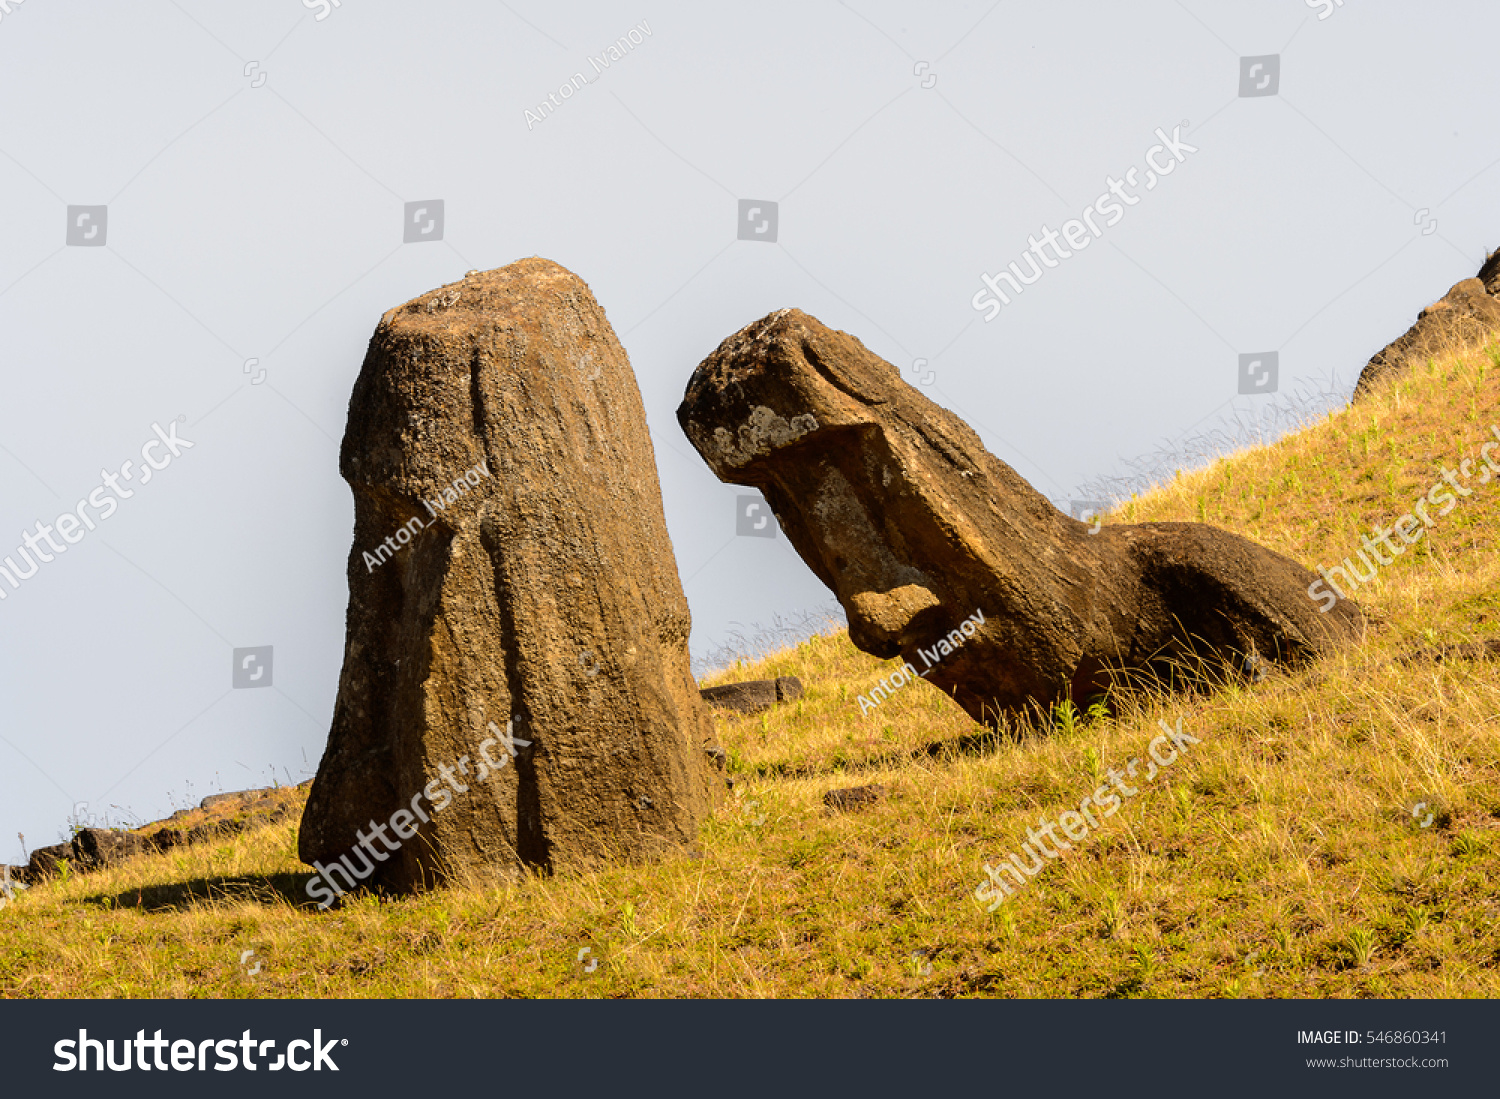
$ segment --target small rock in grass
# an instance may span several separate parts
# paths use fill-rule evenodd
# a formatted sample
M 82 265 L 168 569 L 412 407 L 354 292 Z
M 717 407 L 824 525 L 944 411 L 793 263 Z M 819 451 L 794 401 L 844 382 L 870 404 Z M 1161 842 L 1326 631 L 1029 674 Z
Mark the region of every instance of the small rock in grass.
M 824 795 L 823 802 L 828 809 L 838 811 L 855 811 L 877 803 L 887 797 L 888 791 L 884 785 L 872 784 L 863 786 L 831 790 Z

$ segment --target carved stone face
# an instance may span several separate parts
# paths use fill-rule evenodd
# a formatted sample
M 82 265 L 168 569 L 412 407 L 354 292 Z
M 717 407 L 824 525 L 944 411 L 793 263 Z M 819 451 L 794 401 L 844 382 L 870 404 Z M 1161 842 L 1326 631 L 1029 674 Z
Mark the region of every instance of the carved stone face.
M 1320 619 L 1302 590 L 1315 578 L 1290 561 L 1227 533 L 1196 525 L 1111 526 L 1097 531 L 1064 515 L 985 448 L 966 425 L 907 386 L 896 369 L 852 339 L 795 310 L 782 310 L 729 337 L 695 372 L 677 416 L 687 436 L 722 480 L 760 488 L 804 562 L 834 591 L 849 617 L 851 641 L 879 658 L 903 657 L 925 679 L 950 693 L 976 720 L 993 720 L 997 713 L 1072 696 L 1076 702 L 1108 685 L 1108 668 L 1145 668 L 1164 654 L 1257 647 L 1270 654 L 1291 656 L 1346 633 L 1358 616 Z M 1256 578 L 1276 591 L 1264 599 L 1235 590 Z

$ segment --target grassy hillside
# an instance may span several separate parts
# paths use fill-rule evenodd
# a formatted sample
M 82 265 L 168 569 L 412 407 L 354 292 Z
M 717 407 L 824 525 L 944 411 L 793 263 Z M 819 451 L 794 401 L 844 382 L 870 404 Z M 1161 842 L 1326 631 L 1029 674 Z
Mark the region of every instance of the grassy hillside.
M 1416 543 L 1353 594 L 1377 622 L 1366 644 L 1302 672 L 1202 696 L 1128 700 L 1114 718 L 1062 715 L 1045 737 L 1027 728 L 989 735 L 930 685 L 915 682 L 863 717 L 857 698 L 895 668 L 856 651 L 843 633 L 822 636 L 713 681 L 799 675 L 806 697 L 762 716 L 719 719 L 736 789 L 701 834 L 702 857 L 391 901 L 362 897 L 324 914 L 306 906 L 294 822 L 38 887 L 0 911 L 0 995 L 229 997 L 498 996 L 1499 996 L 1500 664 L 1463 659 L 1395 661 L 1413 650 L 1495 638 L 1500 612 L 1500 484 L 1480 485 L 1476 469 L 1465 496 Z M 1450 468 L 1474 458 L 1500 419 L 1499 350 L 1491 348 L 1420 369 L 1364 402 L 1277 444 L 1228 457 L 1120 510 L 1113 521 L 1202 520 L 1247 535 L 1312 567 L 1338 564 L 1377 526 L 1389 527 Z M 992 912 L 974 896 L 985 865 L 1020 849 L 1028 828 L 1071 807 L 1156 738 L 1161 720 L 1199 739 L 1134 798 Z M 868 782 L 888 785 L 893 796 L 859 813 L 829 814 L 823 793 Z

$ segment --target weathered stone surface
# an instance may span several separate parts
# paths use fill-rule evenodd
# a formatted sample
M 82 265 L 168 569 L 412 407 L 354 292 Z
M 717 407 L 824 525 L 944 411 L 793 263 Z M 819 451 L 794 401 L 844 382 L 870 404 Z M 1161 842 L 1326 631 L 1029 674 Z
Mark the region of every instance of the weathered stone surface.
M 835 593 L 849 616 L 851 641 L 882 659 L 900 655 L 980 721 L 993 722 L 997 714 L 1070 699 L 1080 706 L 1108 687 L 1111 668 L 1171 680 L 1172 670 L 1203 659 L 1211 670 L 1242 667 L 1249 652 L 1276 663 L 1296 663 L 1362 634 L 1363 617 L 1347 599 L 1323 614 L 1307 589 L 1320 578 L 1294 562 L 1234 534 L 1199 524 L 1106 525 L 1097 532 L 1060 512 L 982 445 L 971 428 L 905 383 L 899 372 L 846 333 L 833 331 L 798 310 L 781 310 L 731 336 L 695 370 L 677 414 L 684 431 L 721 480 L 760 489 L 802 559 Z
M 145 838 L 132 832 L 106 829 L 84 828 L 75 835 L 72 846 L 79 871 L 87 871 L 113 866 L 133 856 L 155 850 L 155 845 Z
M 804 691 L 799 678 L 785 676 L 772 680 L 754 680 L 703 688 L 700 693 L 705 702 L 714 707 L 733 710 L 747 714 L 757 713 L 772 708 L 779 702 L 800 698 Z
M 173 828 L 162 828 L 150 834 L 147 838 L 154 849 L 159 852 L 163 852 L 179 846 L 185 846 L 190 842 L 187 833 Z
M 688 666 L 689 613 L 668 535 L 643 405 L 624 349 L 583 280 L 550 261 L 532 258 L 440 288 L 386 313 L 377 327 L 352 396 L 340 467 L 355 497 L 355 534 L 350 556 L 346 654 L 329 742 L 311 791 L 300 833 L 301 858 L 325 865 L 346 856 L 367 883 L 404 891 L 448 879 L 488 880 L 522 871 L 659 855 L 691 845 L 710 804 L 713 730 Z M 375 823 L 401 845 L 394 853 L 377 837 L 354 850 Z M 514 757 L 493 737 L 513 720 Z M 400 842 L 396 818 L 418 834 Z
M 732 710 L 746 714 L 752 714 L 772 708 L 778 702 L 775 680 L 753 680 L 736 683 L 726 684 L 701 689 L 700 694 L 704 701 L 713 707 Z
M 1488 258 L 1476 277 L 1463 280 L 1453 286 L 1443 298 L 1424 309 L 1409 330 L 1375 355 L 1361 372 L 1352 399 L 1357 401 L 1367 396 L 1379 380 L 1399 373 L 1411 365 L 1453 349 L 1485 341 L 1500 333 L 1500 251 Z
M 863 786 L 831 790 L 823 796 L 824 806 L 833 811 L 853 811 L 871 806 L 885 799 L 888 795 L 887 787 L 879 784 L 872 784 Z
M 705 687 L 701 692 L 704 702 L 719 709 L 732 709 L 743 714 L 755 714 L 772 708 L 776 703 L 802 698 L 802 681 L 794 675 L 783 675 L 773 679 L 746 679 L 738 684 L 721 684 L 716 687 Z
M 25 870 L 25 881 L 30 884 L 35 884 L 58 873 L 60 863 L 64 860 L 74 860 L 75 856 L 71 842 L 34 849 L 30 854 L 28 864 Z
M 143 838 L 154 851 L 165 851 L 175 847 L 196 845 L 220 840 L 281 822 L 291 815 L 293 807 L 285 802 L 268 801 L 272 791 L 266 790 L 267 797 L 242 800 L 235 795 L 215 795 L 211 805 L 201 807 L 209 809 L 247 810 L 238 816 L 218 818 L 202 822 L 186 829 L 172 828 L 159 828 Z M 172 819 L 181 819 L 175 813 Z
M 13 880 L 37 883 L 56 874 L 60 860 L 67 859 L 73 872 L 88 873 L 114 865 L 134 855 L 157 853 L 176 847 L 206 843 L 281 822 L 292 815 L 295 793 L 281 786 L 206 796 L 198 809 L 176 810 L 169 818 L 130 829 L 80 829 L 71 842 L 33 850 L 27 867 L 11 867 Z M 157 826 L 216 811 L 240 815 L 211 817 L 185 830 Z M 305 781 L 294 789 L 309 787 L 312 780 Z
M 206 796 L 200 803 L 200 809 L 208 810 L 221 806 L 231 805 L 237 807 L 243 806 L 247 807 L 270 798 L 273 788 L 261 788 L 259 789 L 222 793 Z

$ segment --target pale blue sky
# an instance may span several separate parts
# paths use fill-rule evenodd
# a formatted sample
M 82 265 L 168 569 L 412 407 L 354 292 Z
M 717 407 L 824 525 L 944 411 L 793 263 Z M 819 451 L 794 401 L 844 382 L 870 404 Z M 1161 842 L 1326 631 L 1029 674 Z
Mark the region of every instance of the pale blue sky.
M 693 367 L 731 332 L 775 309 L 794 305 L 858 337 L 974 426 L 992 451 L 1062 505 L 1131 457 L 1273 405 L 1277 395 L 1238 395 L 1239 356 L 1276 351 L 1281 396 L 1336 375 L 1347 392 L 1363 363 L 1495 246 L 1500 122 L 1489 76 L 1500 11 L 1484 2 L 1170 0 L 988 3 L 552 4 L 490 0 L 345 0 L 337 7 L 298 0 L 12 0 L 0 29 L 0 557 L 79 502 L 170 421 L 192 446 L 0 603 L 0 862 L 52 840 L 77 801 L 96 819 L 120 805 L 147 819 L 209 792 L 310 775 L 324 746 L 341 667 L 353 503 L 336 465 L 350 390 L 375 323 L 387 308 L 465 273 L 539 253 L 588 281 L 630 354 L 645 399 L 672 537 L 702 654 L 743 624 L 827 603 L 828 595 L 783 539 L 736 535 L 737 489 L 715 482 L 672 417 Z M 989 324 L 971 305 L 982 276 L 1022 257 L 1029 236 L 1063 227 L 1177 126 L 1195 150 L 1085 249 L 1049 268 Z M 443 201 L 442 241 L 402 242 L 407 202 Z M 68 206 L 107 206 L 104 246 L 67 245 Z M 233 650 L 270 646 L 270 688 L 232 686 Z M 1241 57 L 1277 57 L 1276 95 L 1241 95 Z M 776 208 L 775 239 L 737 239 L 741 199 Z M 640 42 L 599 72 L 587 60 L 635 29 Z M 579 70 L 594 78 L 527 125 Z

